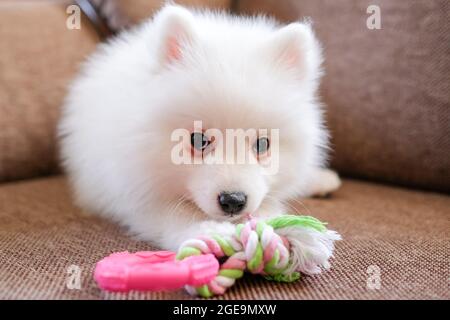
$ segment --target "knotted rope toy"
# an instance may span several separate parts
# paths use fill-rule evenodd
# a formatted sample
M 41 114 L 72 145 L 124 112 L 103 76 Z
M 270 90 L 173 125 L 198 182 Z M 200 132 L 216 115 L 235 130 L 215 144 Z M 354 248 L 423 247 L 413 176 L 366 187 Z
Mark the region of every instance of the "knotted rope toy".
M 242 277 L 245 271 L 263 275 L 266 279 L 282 282 L 292 282 L 300 278 L 300 272 L 308 274 L 320 273 L 322 269 L 327 269 L 331 266 L 328 261 L 332 256 L 334 248 L 334 241 L 342 239 L 338 233 L 327 229 L 324 223 L 310 216 L 283 215 L 266 220 L 259 220 L 254 218 L 243 224 L 238 224 L 234 235 L 227 238 L 220 235 L 203 236 L 185 241 L 180 247 L 176 259 L 182 260 L 188 257 L 205 254 L 212 254 L 218 259 L 227 259 L 220 267 L 218 275 L 207 284 L 197 287 L 186 285 L 186 290 L 192 295 L 198 295 L 205 297 L 224 294 L 226 290 L 234 284 L 236 280 Z

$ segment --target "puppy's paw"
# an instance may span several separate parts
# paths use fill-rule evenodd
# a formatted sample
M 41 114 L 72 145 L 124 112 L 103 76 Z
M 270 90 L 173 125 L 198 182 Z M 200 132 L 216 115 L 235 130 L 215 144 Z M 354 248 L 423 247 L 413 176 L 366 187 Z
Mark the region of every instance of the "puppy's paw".
M 310 187 L 309 196 L 320 197 L 325 197 L 338 189 L 342 184 L 341 180 L 336 172 L 332 170 L 328 169 L 318 169 L 314 177 Z

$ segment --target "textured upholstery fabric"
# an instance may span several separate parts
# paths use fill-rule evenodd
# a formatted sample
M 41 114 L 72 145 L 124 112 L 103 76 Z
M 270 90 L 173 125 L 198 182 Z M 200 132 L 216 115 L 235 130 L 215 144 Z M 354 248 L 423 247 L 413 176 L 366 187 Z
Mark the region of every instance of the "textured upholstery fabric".
M 412 1 L 370 0 L 283 0 L 240 0 L 238 10 L 242 13 L 272 13 L 280 20 L 293 21 L 305 16 L 311 17 L 318 35 L 324 46 L 326 74 L 322 86 L 322 95 L 327 107 L 327 114 L 334 148 L 332 165 L 343 174 L 443 191 L 450 191 L 450 4 L 447 0 L 416 0 Z M 379 5 L 381 12 L 381 30 L 369 30 L 366 26 L 366 21 L 369 16 L 366 12 L 369 5 Z
M 59 113 L 59 109 L 66 91 L 66 86 L 75 73 L 80 62 L 94 49 L 97 42 L 97 36 L 86 21 L 81 21 L 81 30 L 70 30 L 66 28 L 66 6 L 63 2 L 49 1 L 1 1 L 0 6 L 0 173 L 0 181 L 28 178 L 55 172 L 57 165 L 56 157 L 55 128 Z
M 304 206 L 294 203 L 299 213 L 309 213 L 329 223 L 329 227 L 339 231 L 345 239 L 338 243 L 331 270 L 321 275 L 302 278 L 298 283 L 282 284 L 263 280 L 258 277 L 247 275 L 222 298 L 231 299 L 408 299 L 450 299 L 448 281 L 450 262 L 450 196 L 414 191 L 355 181 L 345 180 L 342 188 L 329 199 L 304 199 Z M 71 204 L 69 193 L 65 178 L 56 177 L 45 179 L 4 184 L 0 186 L 0 299 L 123 299 L 138 298 L 167 299 L 171 298 L 184 299 L 190 298 L 183 290 L 171 293 L 143 293 L 117 294 L 101 292 L 92 280 L 92 272 L 95 262 L 111 252 L 125 250 L 134 251 L 152 249 L 151 245 L 133 240 L 114 224 L 83 214 Z M 71 290 L 66 288 L 67 268 L 73 264 L 80 266 L 82 271 L 81 290 Z M 372 265 L 379 266 L 382 287 L 378 290 L 367 289 L 368 268 Z

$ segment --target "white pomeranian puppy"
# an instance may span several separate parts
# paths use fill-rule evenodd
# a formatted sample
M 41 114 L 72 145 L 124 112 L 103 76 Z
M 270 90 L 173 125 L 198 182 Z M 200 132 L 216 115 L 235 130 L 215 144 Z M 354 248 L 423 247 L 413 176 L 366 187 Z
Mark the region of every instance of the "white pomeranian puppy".
M 176 5 L 167 5 L 159 11 L 153 19 L 101 46 L 84 66 L 82 71 L 72 85 L 65 103 L 59 129 L 62 160 L 73 187 L 77 203 L 87 210 L 113 219 L 126 227 L 135 235 L 165 249 L 176 250 L 182 241 L 207 233 L 216 233 L 227 236 L 234 232 L 234 223 L 250 215 L 265 216 L 282 214 L 290 210 L 284 205 L 292 197 L 331 193 L 341 184 L 335 172 L 323 168 L 327 137 L 317 96 L 322 61 L 321 48 L 308 23 L 295 23 L 282 27 L 270 19 L 261 17 L 245 18 L 204 11 L 192 11 Z M 241 147 L 246 150 L 248 163 L 208 162 L 204 160 L 218 156 L 219 139 L 209 129 L 224 132 L 229 129 L 250 129 Z M 195 163 L 178 163 L 175 150 L 184 152 L 193 159 L 202 160 Z M 180 129 L 188 132 L 188 139 L 173 141 Z M 228 134 L 220 145 L 227 145 Z M 270 173 L 267 164 L 275 164 Z

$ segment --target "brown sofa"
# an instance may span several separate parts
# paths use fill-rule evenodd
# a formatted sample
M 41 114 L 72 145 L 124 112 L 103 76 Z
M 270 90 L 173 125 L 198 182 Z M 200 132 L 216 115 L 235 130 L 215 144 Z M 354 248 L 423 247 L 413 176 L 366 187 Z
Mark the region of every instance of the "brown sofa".
M 449 279 L 450 274 L 450 152 L 450 3 L 445 0 L 388 1 L 324 0 L 285 1 L 265 0 L 192 0 L 177 2 L 227 9 L 239 14 L 268 13 L 286 22 L 310 15 L 324 45 L 326 75 L 321 88 L 334 149 L 331 163 L 344 177 L 343 187 L 328 199 L 308 199 L 292 202 L 298 213 L 313 214 L 343 234 L 344 240 L 338 243 L 330 271 L 289 284 L 271 282 L 250 275 L 241 280 L 222 299 L 450 299 Z M 190 299 L 186 292 L 113 294 L 100 291 L 91 277 L 95 262 L 111 252 L 123 250 L 135 251 L 152 249 L 151 244 L 135 241 L 115 224 L 85 214 L 72 204 L 68 183 L 58 168 L 55 134 L 55 127 L 66 86 L 82 61 L 100 41 L 93 25 L 84 16 L 81 30 L 67 30 L 66 25 L 66 3 L 51 1 L 1 1 L 0 6 L 0 246 L 0 299 L 127 299 L 140 298 L 163 299 Z M 154 0 L 118 0 L 115 7 L 132 25 L 150 15 L 161 3 Z M 366 28 L 367 8 L 371 3 L 381 7 L 382 28 L 378 31 Z M 70 265 L 80 266 L 81 289 L 70 289 Z M 379 289 L 370 286 L 378 275 Z

